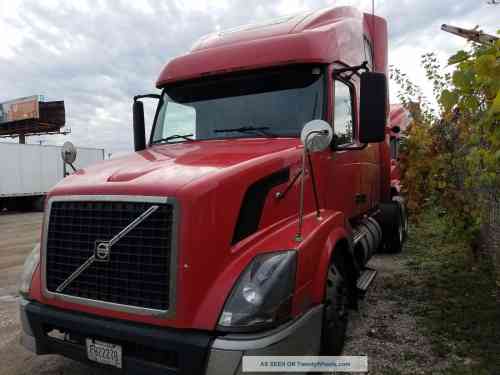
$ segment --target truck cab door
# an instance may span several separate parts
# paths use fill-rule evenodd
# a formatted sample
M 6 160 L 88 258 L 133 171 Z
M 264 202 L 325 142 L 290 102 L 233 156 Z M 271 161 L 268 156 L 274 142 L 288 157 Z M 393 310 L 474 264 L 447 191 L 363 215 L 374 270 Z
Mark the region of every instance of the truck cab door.
M 365 202 L 360 202 L 358 206 L 362 213 L 374 208 L 379 202 L 380 190 L 380 166 L 378 162 L 379 158 L 379 149 L 378 145 L 372 144 L 368 144 L 364 149 L 360 151 L 360 171 L 361 175 L 360 184 L 361 182 L 360 191 L 362 195 L 366 196 Z
M 330 73 L 330 107 L 328 113 L 330 122 L 333 126 L 335 147 L 332 147 L 331 154 L 331 167 L 328 186 L 328 206 L 334 209 L 343 211 L 347 219 L 359 215 L 362 207 L 367 198 L 366 193 L 361 192 L 361 175 L 360 150 L 342 150 L 342 148 L 356 145 L 355 140 L 357 125 L 356 121 L 357 107 L 356 91 L 357 87 L 356 82 L 344 80 L 337 77 L 333 77 Z

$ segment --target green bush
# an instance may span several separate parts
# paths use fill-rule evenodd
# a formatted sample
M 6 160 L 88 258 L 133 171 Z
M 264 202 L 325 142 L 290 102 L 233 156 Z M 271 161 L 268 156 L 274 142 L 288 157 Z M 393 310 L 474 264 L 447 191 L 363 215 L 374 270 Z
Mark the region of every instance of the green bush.
M 406 133 L 407 137 L 402 144 L 402 176 L 404 189 L 410 210 L 417 213 L 429 202 L 438 205 L 446 210 L 450 225 L 458 234 L 464 234 L 471 243 L 477 236 L 484 219 L 486 197 L 493 192 L 499 191 L 500 181 L 499 173 L 500 167 L 500 39 L 494 44 L 485 46 L 472 43 L 467 51 L 459 51 L 449 59 L 448 72 L 439 64 L 435 54 L 429 53 L 422 56 L 422 64 L 433 87 L 433 92 L 438 106 L 437 110 L 426 100 L 419 87 L 412 83 L 405 73 L 396 68 L 391 68 L 391 77 L 399 86 L 398 98 L 412 114 L 413 120 Z

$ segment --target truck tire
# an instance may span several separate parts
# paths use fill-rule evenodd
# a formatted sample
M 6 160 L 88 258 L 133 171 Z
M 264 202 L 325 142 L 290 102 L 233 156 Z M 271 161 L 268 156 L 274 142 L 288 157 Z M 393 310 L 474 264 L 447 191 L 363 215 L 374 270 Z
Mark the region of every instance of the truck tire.
M 324 312 L 322 328 L 321 347 L 321 355 L 337 355 L 341 354 L 344 345 L 348 320 L 348 288 L 345 281 L 333 264 L 331 264 L 328 271 L 327 279 L 325 289 Z
M 409 226 L 408 217 L 408 212 L 406 208 L 405 202 L 403 197 L 402 197 L 398 195 L 393 197 L 393 201 L 397 202 L 399 205 L 401 215 L 401 219 L 403 227 L 403 243 L 405 242 L 408 236 L 408 230 Z
M 376 218 L 382 229 L 382 241 L 378 252 L 389 253 L 401 253 L 404 239 L 404 231 L 402 213 L 399 202 L 394 201 L 392 203 L 379 204 L 379 213 Z

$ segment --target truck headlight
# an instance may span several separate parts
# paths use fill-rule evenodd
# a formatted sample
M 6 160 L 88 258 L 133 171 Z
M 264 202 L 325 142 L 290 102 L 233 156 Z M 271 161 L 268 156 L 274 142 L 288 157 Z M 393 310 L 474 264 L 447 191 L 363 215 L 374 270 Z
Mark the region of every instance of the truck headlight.
M 218 323 L 218 329 L 232 332 L 255 330 L 267 328 L 278 324 L 289 318 L 291 311 L 291 305 L 295 281 L 296 263 L 296 251 L 284 251 L 263 254 L 255 257 L 239 278 L 226 302 Z
M 26 259 L 24 263 L 23 270 L 20 279 L 19 288 L 19 292 L 23 297 L 28 297 L 31 286 L 32 277 L 35 270 L 39 262 L 40 258 L 40 246 L 38 243 Z

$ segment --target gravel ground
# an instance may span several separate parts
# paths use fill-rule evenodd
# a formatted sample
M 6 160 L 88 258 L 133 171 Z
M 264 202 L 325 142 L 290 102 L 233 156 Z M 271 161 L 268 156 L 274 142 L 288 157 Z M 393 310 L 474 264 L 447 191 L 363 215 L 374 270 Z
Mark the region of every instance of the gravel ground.
M 394 296 L 391 286 L 404 280 L 408 280 L 410 276 L 404 265 L 404 254 L 402 255 L 377 255 L 370 262 L 369 266 L 376 269 L 378 273 L 365 298 L 361 304 L 359 311 L 351 314 L 347 340 L 344 349 L 344 355 L 368 355 L 369 374 L 384 374 L 388 375 L 405 374 L 417 375 L 423 373 L 430 368 L 437 370 L 447 367 L 447 361 L 435 355 L 432 351 L 429 340 L 418 332 L 415 318 L 409 313 L 408 302 Z
M 94 375 L 107 373 L 59 356 L 36 356 L 25 350 L 19 343 L 20 325 L 18 311 L 17 283 L 25 258 L 33 248 L 34 244 L 39 242 L 42 218 L 42 213 L 7 214 L 3 213 L 0 216 L 0 343 L 0 374 L 21 374 Z
M 3 359 L 3 355 L 12 345 L 13 340 L 17 337 L 19 329 L 17 310 L 17 284 L 24 260 L 27 254 L 32 250 L 34 243 L 38 242 L 38 238 L 40 231 L 42 214 L 38 213 L 33 214 L 20 214 L 10 215 L 0 214 L 0 328 L 0 363 L 5 367 Z
M 381 255 L 372 259 L 370 265 L 379 272 L 358 312 L 352 313 L 344 355 L 368 355 L 368 359 L 370 374 L 419 374 L 427 365 L 437 369 L 446 365 L 434 356 L 426 339 L 417 332 L 415 319 L 410 315 L 404 301 L 398 300 L 394 297 L 390 287 L 396 281 L 408 277 L 403 264 L 403 256 Z M 0 374 L 22 374 L 95 375 L 107 373 L 59 356 L 35 356 L 23 349 L 18 343 L 20 330 L 17 305 L 16 284 L 25 257 L 39 238 L 42 214 L 28 214 L 0 215 L 0 292 Z

